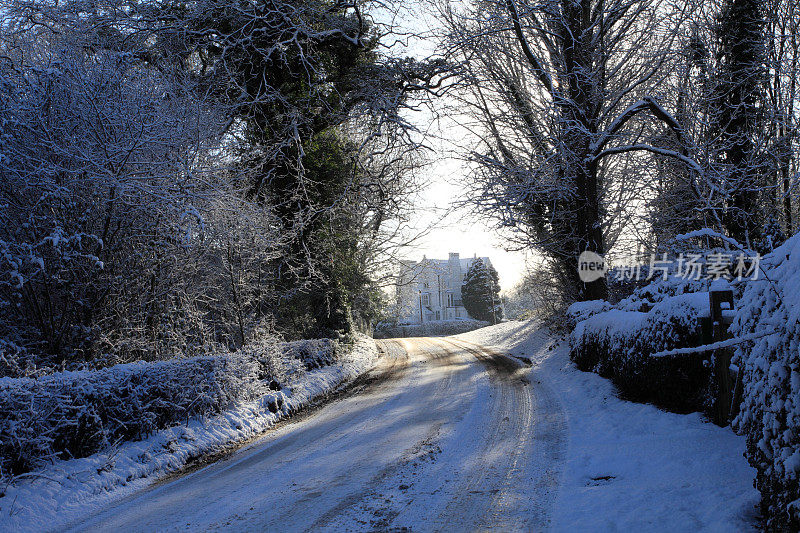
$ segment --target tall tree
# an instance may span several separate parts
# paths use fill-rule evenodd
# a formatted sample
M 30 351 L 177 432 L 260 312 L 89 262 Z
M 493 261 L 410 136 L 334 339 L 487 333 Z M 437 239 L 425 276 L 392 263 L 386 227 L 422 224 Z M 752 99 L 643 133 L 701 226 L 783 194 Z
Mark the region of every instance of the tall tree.
M 767 68 L 766 99 L 769 112 L 767 119 L 772 138 L 769 157 L 773 164 L 771 170 L 776 200 L 781 206 L 781 218 L 786 235 L 790 235 L 797 231 L 798 194 L 800 167 L 800 154 L 798 128 L 800 124 L 800 21 L 800 7 L 795 0 L 770 0 L 765 2 L 762 11 L 766 19 L 765 35 L 766 41 L 766 62 Z
M 364 11 L 370 3 L 305 0 L 298 2 L 232 2 L 168 3 L 154 15 L 166 25 L 157 33 L 166 48 L 174 39 L 169 25 L 172 19 L 186 43 L 184 55 L 201 59 L 199 72 L 228 107 L 247 175 L 249 196 L 272 206 L 284 234 L 291 236 L 285 253 L 272 264 L 276 293 L 283 296 L 275 305 L 279 322 L 287 334 L 303 336 L 331 335 L 352 329 L 353 304 L 373 301 L 361 293 L 370 286 L 368 264 L 355 258 L 357 246 L 397 214 L 398 201 L 392 175 L 370 173 L 362 163 L 373 143 L 349 138 L 354 123 L 374 136 L 394 135 L 395 142 L 406 143 L 408 154 L 417 145 L 401 132 L 409 127 L 400 116 L 410 92 L 424 87 L 442 70 L 437 64 L 395 60 L 378 54 L 381 32 Z M 353 220 L 360 201 L 377 201 L 376 189 L 383 195 L 377 208 L 385 217 L 368 229 Z M 344 265 L 363 270 L 345 272 Z M 398 150 L 382 152 L 396 158 Z
M 792 196 L 796 196 L 797 110 L 797 88 L 798 62 L 794 60 L 797 43 L 790 28 L 796 26 L 793 8 L 779 1 L 769 4 L 755 0 L 725 0 L 706 4 L 686 35 L 669 82 L 674 96 L 670 101 L 684 130 L 684 136 L 703 172 L 665 164 L 659 167 L 659 186 L 654 203 L 653 231 L 665 242 L 678 233 L 709 226 L 749 247 L 766 251 L 779 242 L 784 229 L 791 230 L 793 223 Z
M 683 149 L 653 145 L 630 120 L 644 113 L 669 127 L 672 137 L 681 137 L 680 125 L 648 93 L 665 74 L 661 68 L 666 54 L 657 54 L 654 39 L 658 36 L 658 47 L 668 49 L 674 37 L 673 26 L 657 2 L 642 0 L 573 0 L 534 2 L 514 0 L 478 0 L 460 8 L 446 1 L 439 8 L 448 29 L 444 38 L 449 53 L 466 63 L 471 88 L 460 101 L 473 121 L 469 126 L 479 136 L 480 148 L 472 150 L 477 206 L 504 226 L 520 230 L 526 243 L 549 255 L 571 299 L 602 299 L 608 294 L 604 278 L 584 285 L 578 277 L 577 257 L 587 249 L 603 255 L 608 249 L 606 238 L 617 233 L 612 224 L 626 225 L 625 206 L 616 203 L 634 188 L 619 183 L 635 173 L 636 158 L 626 158 L 623 165 L 605 157 L 644 150 L 674 157 L 685 164 L 690 162 Z
M 710 103 L 712 110 L 712 131 L 716 131 L 716 141 L 720 147 L 720 175 L 717 183 L 727 196 L 723 220 L 730 236 L 747 246 L 759 239 L 766 220 L 758 199 L 766 188 L 765 180 L 768 161 L 760 157 L 764 148 L 758 144 L 765 139 L 765 115 L 764 111 L 765 65 L 764 21 L 761 11 L 762 2 L 758 0 L 725 0 L 712 32 L 718 43 L 717 71 L 714 76 L 714 85 Z
M 464 282 L 461 288 L 462 299 L 465 308 L 471 317 L 478 320 L 489 321 L 496 323 L 503 318 L 502 305 L 499 293 L 499 275 L 492 265 L 486 265 L 482 259 L 477 258 L 473 261 L 465 275 Z

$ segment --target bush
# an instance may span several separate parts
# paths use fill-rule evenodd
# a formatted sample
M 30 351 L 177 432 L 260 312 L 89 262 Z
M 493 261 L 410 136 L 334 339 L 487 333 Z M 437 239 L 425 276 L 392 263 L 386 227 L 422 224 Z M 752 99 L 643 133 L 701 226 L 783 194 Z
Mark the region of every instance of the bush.
M 324 338 L 326 339 L 315 339 L 295 341 L 283 343 L 282 348 L 284 356 L 281 360 L 296 360 L 302 362 L 306 370 L 312 370 L 333 364 L 337 359 L 340 348 L 340 344 L 336 340 Z
M 327 339 L 279 343 L 272 337 L 264 337 L 234 353 L 160 361 L 123 364 L 92 371 L 60 372 L 37 378 L 0 378 L 0 479 L 37 469 L 52 460 L 85 457 L 120 442 L 145 438 L 159 430 L 185 422 L 194 417 L 218 414 L 234 403 L 252 400 L 270 392 L 279 390 L 297 374 L 334 363 L 343 347 L 339 341 Z M 283 393 L 274 392 L 275 401 L 268 404 L 274 413 L 283 407 Z
M 706 411 L 710 408 L 709 395 L 711 379 L 711 366 L 704 363 L 700 355 L 683 355 L 652 357 L 657 352 L 700 345 L 699 318 L 708 312 L 708 293 L 682 295 L 664 299 L 647 312 L 613 309 L 607 310 L 604 304 L 581 304 L 570 308 L 571 317 L 589 316 L 578 322 L 570 338 L 570 356 L 578 368 L 585 371 L 593 371 L 612 380 L 625 397 L 638 401 L 651 402 L 663 408 L 678 412 Z
M 32 470 L 52 459 L 64 459 L 88 456 L 119 441 L 144 438 L 156 431 L 198 415 L 205 416 L 218 413 L 235 401 L 255 398 L 266 390 L 257 378 L 258 366 L 255 361 L 238 356 L 210 356 L 159 362 L 123 364 L 97 371 L 65 372 L 38 378 L 0 378 L 0 466 L 4 477 Z
M 800 484 L 798 480 L 800 463 L 800 234 L 796 234 L 773 252 L 762 259 L 762 267 L 766 274 L 760 280 L 749 282 L 743 293 L 740 306 L 731 329 L 736 337 L 755 338 L 751 341 L 738 345 L 733 360 L 743 371 L 743 399 L 740 413 L 733 423 L 734 427 L 746 436 L 748 461 L 757 470 L 756 485 L 762 495 L 762 513 L 767 519 L 767 529 L 800 531 Z

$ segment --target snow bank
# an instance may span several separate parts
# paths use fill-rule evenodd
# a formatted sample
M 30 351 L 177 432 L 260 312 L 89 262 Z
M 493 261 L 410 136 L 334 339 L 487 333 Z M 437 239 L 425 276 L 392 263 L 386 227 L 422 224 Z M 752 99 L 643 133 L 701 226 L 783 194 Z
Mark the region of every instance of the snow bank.
M 567 421 L 567 444 L 563 456 L 553 459 L 562 463 L 558 496 L 550 517 L 551 530 L 556 532 L 587 531 L 755 531 L 759 528 L 756 513 L 759 494 L 753 487 L 754 471 L 743 456 L 745 439 L 734 434 L 730 428 L 721 428 L 707 422 L 697 413 L 683 415 L 663 411 L 651 405 L 628 402 L 617 397 L 611 383 L 597 375 L 578 371 L 570 361 L 567 347 L 533 321 L 510 322 L 460 335 L 465 340 L 495 347 L 516 356 L 530 358 L 534 364 L 529 377 L 533 388 L 546 386 L 559 400 Z
M 768 519 L 768 527 L 774 530 L 800 530 L 800 484 L 797 477 L 800 472 L 800 232 L 761 260 L 765 275 L 747 285 L 740 300 L 731 330 L 735 337 L 755 339 L 737 346 L 733 362 L 743 369 L 743 400 L 740 413 L 733 425 L 747 436 L 747 455 L 750 462 L 758 470 L 757 485 L 763 496 L 763 513 Z
M 574 328 L 576 324 L 591 317 L 593 315 L 607 311 L 612 307 L 610 303 L 604 300 L 591 300 L 593 301 L 576 302 L 572 304 L 567 308 L 566 313 L 568 319 L 572 327 Z
M 191 460 L 206 454 L 215 452 L 258 435 L 275 423 L 373 367 L 377 357 L 377 350 L 373 339 L 360 335 L 350 348 L 339 354 L 335 364 L 307 372 L 291 374 L 282 390 L 268 392 L 254 399 L 253 395 L 264 391 L 265 383 L 246 387 L 244 392 L 223 387 L 229 397 L 238 396 L 239 400 L 213 416 L 191 418 L 182 425 L 156 431 L 143 440 L 114 443 L 101 452 L 80 459 L 56 460 L 42 470 L 19 476 L 3 490 L 0 500 L 0 531 L 54 529 L 99 507 L 104 503 L 147 485 L 155 477 L 179 470 Z M 130 391 L 136 394 L 135 379 L 156 380 L 149 376 L 155 365 L 160 365 L 156 375 L 164 381 L 191 383 L 189 367 L 218 368 L 219 362 L 202 360 L 189 362 L 182 379 L 169 375 L 169 370 L 179 368 L 166 362 L 150 364 L 142 363 L 111 369 L 103 376 L 121 375 L 131 387 L 119 390 L 124 395 Z M 53 376 L 78 388 L 80 380 L 94 385 L 84 387 L 81 398 L 90 405 L 103 403 L 91 396 L 93 390 L 106 390 L 96 384 L 106 382 L 104 378 L 87 379 L 85 375 Z M 236 383 L 251 380 L 257 369 L 247 366 Z M 187 395 L 168 383 L 168 387 L 179 399 Z M 73 425 L 76 438 L 83 434 L 83 430 Z M 151 367 L 144 374 L 138 371 L 143 365 Z M 6 379 L 0 386 L 12 388 Z M 161 394 L 156 402 L 164 401 Z M 195 381 L 200 382 L 204 373 Z
M 699 345 L 701 341 L 698 327 L 700 316 L 708 316 L 708 293 L 687 293 L 669 297 L 663 296 L 653 304 L 645 305 L 628 303 L 624 308 L 650 308 L 647 312 L 618 309 L 601 310 L 606 307 L 597 305 L 579 307 L 573 314 L 579 316 L 584 309 L 596 311 L 587 318 L 577 323 L 570 337 L 570 356 L 579 369 L 596 372 L 611 379 L 628 398 L 652 403 L 681 413 L 709 409 L 710 366 L 704 365 L 702 356 L 677 355 L 655 358 L 650 355 L 668 350 Z

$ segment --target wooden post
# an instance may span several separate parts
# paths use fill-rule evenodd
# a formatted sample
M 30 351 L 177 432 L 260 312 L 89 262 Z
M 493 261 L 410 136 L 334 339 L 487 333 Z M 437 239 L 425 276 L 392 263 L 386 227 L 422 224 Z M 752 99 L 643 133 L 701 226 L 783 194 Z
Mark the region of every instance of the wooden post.
M 730 367 L 732 352 L 730 348 L 723 348 L 714 351 L 714 371 L 717 383 L 718 393 L 715 404 L 715 424 L 725 427 L 729 422 L 733 401 L 733 380 L 731 376 Z M 728 327 L 730 320 L 723 315 L 722 303 L 728 303 L 732 311 L 734 305 L 732 289 L 714 290 L 709 291 L 710 317 L 712 332 L 712 342 L 718 342 L 730 338 Z

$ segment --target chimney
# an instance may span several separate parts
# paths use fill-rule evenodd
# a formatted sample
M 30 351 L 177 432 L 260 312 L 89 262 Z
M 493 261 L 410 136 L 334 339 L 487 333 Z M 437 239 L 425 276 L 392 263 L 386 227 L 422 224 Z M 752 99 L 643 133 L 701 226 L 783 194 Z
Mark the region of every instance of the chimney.
M 463 275 L 459 253 L 451 253 L 449 255 L 448 267 L 451 285 L 455 289 L 460 289 L 460 285 L 463 279 Z

